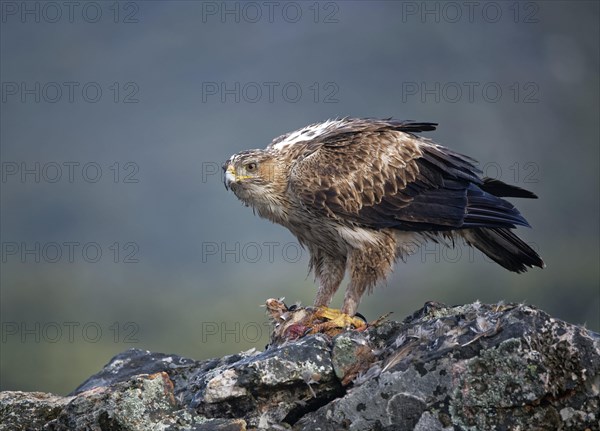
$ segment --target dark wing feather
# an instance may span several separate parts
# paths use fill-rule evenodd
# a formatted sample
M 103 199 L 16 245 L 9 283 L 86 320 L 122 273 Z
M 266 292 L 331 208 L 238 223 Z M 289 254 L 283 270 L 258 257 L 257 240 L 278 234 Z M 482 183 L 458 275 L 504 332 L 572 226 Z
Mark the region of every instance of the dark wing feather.
M 480 187 L 487 192 L 499 197 L 507 197 L 530 198 L 536 199 L 537 197 L 534 193 L 519 187 L 511 185 L 506 184 L 499 180 L 490 178 L 483 178 L 484 184 Z
M 528 197 L 528 192 L 495 180 L 482 180 L 473 160 L 412 134 L 413 131 L 431 130 L 433 123 L 394 122 L 385 120 L 355 120 L 306 145 L 304 152 L 291 168 L 290 188 L 308 208 L 347 222 L 375 228 L 393 228 L 403 230 L 445 230 L 482 227 L 511 228 L 528 223 L 511 204 L 495 195 Z
M 508 270 L 519 273 L 525 271 L 530 267 L 536 266 L 542 268 L 546 267 L 541 257 L 527 244 L 508 229 L 504 228 L 476 228 L 462 231 L 463 236 L 467 243 L 479 249 L 490 258 Z

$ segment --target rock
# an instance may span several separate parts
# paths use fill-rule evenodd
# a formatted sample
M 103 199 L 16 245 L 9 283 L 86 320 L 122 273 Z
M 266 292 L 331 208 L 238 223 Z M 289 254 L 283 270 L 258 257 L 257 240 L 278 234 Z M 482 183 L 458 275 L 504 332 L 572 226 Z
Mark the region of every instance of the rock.
M 46 424 L 55 419 L 74 397 L 64 397 L 38 392 L 0 392 L 0 429 L 7 430 L 19 430 L 40 429 Z
M 429 303 L 402 322 L 378 321 L 362 331 L 347 331 L 334 336 L 319 333 L 306 336 L 292 327 L 291 338 L 278 334 L 265 352 L 252 351 L 203 361 L 133 349 L 115 356 L 102 370 L 65 397 L 40 393 L 4 392 L 0 395 L 0 430 L 224 430 L 268 429 L 321 430 L 469 430 L 492 429 L 523 430 L 600 430 L 600 336 L 583 328 L 560 321 L 533 307 L 524 305 L 484 305 L 477 303 L 452 307 L 437 303 Z M 294 319 L 294 313 L 307 313 L 307 309 L 297 307 L 286 311 L 286 318 Z

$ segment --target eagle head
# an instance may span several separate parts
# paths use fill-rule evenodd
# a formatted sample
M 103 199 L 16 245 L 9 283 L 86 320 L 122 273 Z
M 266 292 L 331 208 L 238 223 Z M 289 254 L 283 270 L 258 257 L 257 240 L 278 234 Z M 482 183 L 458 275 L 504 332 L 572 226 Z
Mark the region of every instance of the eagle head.
M 271 151 L 255 149 L 244 151 L 233 155 L 223 164 L 225 188 L 229 189 L 247 206 L 251 206 L 257 209 L 260 215 L 272 219 L 277 206 L 281 205 L 286 183 L 280 164 L 275 154 Z

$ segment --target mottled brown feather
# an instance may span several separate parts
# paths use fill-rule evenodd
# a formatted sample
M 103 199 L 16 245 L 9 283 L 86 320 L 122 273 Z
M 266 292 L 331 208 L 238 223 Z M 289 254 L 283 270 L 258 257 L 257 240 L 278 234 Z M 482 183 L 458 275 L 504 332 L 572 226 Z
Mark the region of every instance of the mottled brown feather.
M 419 172 L 416 159 L 422 156 L 417 140 L 405 133 L 392 130 L 378 130 L 351 134 L 345 133 L 343 142 L 336 136 L 308 144 L 305 153 L 292 165 L 289 184 L 291 191 L 301 199 L 308 207 L 325 212 L 331 217 L 355 215 L 365 206 L 371 207 L 381 203 L 385 196 L 392 196 L 405 189 L 406 184 L 415 180 Z

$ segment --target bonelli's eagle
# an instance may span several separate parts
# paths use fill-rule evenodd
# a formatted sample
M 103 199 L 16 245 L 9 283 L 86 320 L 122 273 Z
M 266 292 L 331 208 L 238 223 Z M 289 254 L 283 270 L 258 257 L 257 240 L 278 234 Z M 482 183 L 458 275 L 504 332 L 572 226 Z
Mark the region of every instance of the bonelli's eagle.
M 393 263 L 427 240 L 447 240 L 451 243 L 460 237 L 509 271 L 522 272 L 533 266 L 543 267 L 544 263 L 536 252 L 511 231 L 517 226 L 530 226 L 517 209 L 502 197 L 537 198 L 532 192 L 489 178 L 481 178 L 473 160 L 422 137 L 416 133 L 435 130 L 437 124 L 406 121 L 344 118 L 311 125 L 279 137 L 264 149 L 249 150 L 233 155 L 224 164 L 225 184 L 237 197 L 261 216 L 288 228 L 309 251 L 311 268 L 319 285 L 315 306 L 327 306 L 341 283 L 348 268 L 350 279 L 342 308 L 343 313 L 354 315 L 362 296 L 390 273 Z

